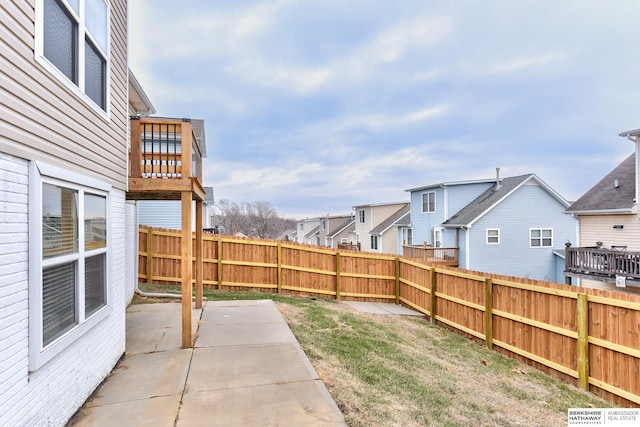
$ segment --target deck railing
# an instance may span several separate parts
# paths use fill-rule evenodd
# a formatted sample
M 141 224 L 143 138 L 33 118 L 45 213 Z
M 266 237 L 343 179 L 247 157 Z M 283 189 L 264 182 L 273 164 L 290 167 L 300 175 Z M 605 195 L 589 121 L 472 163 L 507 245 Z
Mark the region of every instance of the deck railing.
M 140 118 L 134 117 L 132 121 L 130 165 L 130 178 L 188 178 L 195 177 L 202 182 L 202 152 L 189 120 L 183 119 Z
M 459 248 L 448 248 L 425 246 L 403 245 L 403 254 L 405 257 L 426 263 L 434 263 L 451 266 L 458 266 L 459 264 L 458 258 Z
M 609 279 L 614 282 L 616 276 L 622 276 L 632 280 L 640 280 L 640 252 L 634 252 L 623 250 L 613 250 L 595 247 L 567 247 L 565 253 L 565 273 L 587 276 L 593 276 L 595 280 Z

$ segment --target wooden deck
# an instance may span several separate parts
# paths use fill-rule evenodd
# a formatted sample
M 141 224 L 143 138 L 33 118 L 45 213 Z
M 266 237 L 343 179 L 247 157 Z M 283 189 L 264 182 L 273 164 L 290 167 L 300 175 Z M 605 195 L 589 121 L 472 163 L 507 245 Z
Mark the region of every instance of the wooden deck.
M 189 348 L 193 346 L 194 338 L 192 328 L 192 298 L 193 286 L 192 279 L 195 279 L 195 308 L 202 308 L 203 290 L 203 228 L 202 219 L 203 203 L 206 192 L 202 183 L 202 165 L 203 151 L 190 119 L 184 119 L 136 117 L 130 119 L 130 134 L 129 171 L 127 200 L 181 200 L 181 273 L 182 295 L 188 297 L 182 297 L 182 348 Z M 192 204 L 195 200 L 195 217 L 196 243 L 192 246 Z
M 640 286 L 640 252 L 635 252 L 623 250 L 614 250 L 595 247 L 567 247 L 565 251 L 565 275 L 569 277 L 575 277 L 614 283 L 617 277 L 621 276 L 626 278 L 627 283 L 632 284 L 636 286 Z
M 420 261 L 429 264 L 437 264 L 456 267 L 459 265 L 458 255 L 459 253 L 459 248 L 436 248 L 429 246 L 421 246 L 403 245 L 403 255 L 413 260 Z

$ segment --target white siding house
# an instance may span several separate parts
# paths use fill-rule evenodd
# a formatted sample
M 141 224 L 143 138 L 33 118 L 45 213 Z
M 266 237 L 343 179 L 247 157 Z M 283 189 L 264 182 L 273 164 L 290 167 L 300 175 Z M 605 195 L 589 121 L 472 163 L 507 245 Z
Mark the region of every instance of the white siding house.
M 30 0 L 1 2 L 0 55 L 2 59 L 0 116 L 0 426 L 64 425 L 110 372 L 125 351 L 125 308 L 133 293 L 135 236 L 135 204 L 126 201 L 129 109 L 129 75 L 127 67 L 127 0 L 93 0 L 91 8 L 85 8 L 85 1 Z

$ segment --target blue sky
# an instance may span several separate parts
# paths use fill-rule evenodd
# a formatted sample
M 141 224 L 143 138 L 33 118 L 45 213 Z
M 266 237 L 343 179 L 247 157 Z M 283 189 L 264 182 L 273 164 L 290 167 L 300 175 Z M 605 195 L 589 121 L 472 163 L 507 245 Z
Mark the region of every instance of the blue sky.
M 633 151 L 633 144 L 617 134 L 640 126 L 640 1 L 618 1 L 536 1 L 336 0 L 202 1 L 130 0 L 130 66 L 157 109 L 158 115 L 205 119 L 208 157 L 205 161 L 204 184 L 215 188 L 215 197 L 236 202 L 269 201 L 282 216 L 297 218 L 348 213 L 358 204 L 409 200 L 407 189 L 441 182 L 494 177 L 497 166 L 505 177 L 534 172 L 568 200 L 575 200 Z

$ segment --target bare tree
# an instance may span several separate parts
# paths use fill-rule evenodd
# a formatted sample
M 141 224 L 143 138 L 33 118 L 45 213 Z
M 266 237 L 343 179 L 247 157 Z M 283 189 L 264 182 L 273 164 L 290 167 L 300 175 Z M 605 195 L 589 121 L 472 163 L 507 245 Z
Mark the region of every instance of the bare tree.
M 252 203 L 247 203 L 247 213 L 252 229 L 252 235 L 256 237 L 265 238 L 273 238 L 277 237 L 276 231 L 277 219 L 278 217 L 276 211 L 270 203 L 265 201 L 257 201 Z
M 248 236 L 263 238 L 276 238 L 283 233 L 289 228 L 295 227 L 295 220 L 288 220 L 278 216 L 274 207 L 268 201 L 261 201 L 237 203 L 223 198 L 216 203 L 217 211 L 217 221 L 222 233 L 231 235 L 240 232 Z

